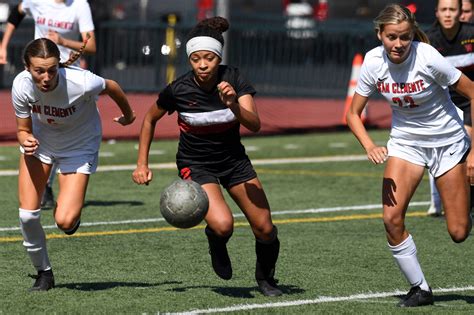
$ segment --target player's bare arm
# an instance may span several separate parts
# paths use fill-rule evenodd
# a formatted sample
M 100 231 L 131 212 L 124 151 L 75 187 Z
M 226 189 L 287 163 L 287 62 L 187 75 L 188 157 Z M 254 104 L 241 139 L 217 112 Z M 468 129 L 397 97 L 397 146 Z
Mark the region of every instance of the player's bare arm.
M 365 150 L 366 150 L 368 159 L 375 164 L 380 164 L 386 161 L 387 157 L 387 149 L 384 147 L 380 147 L 375 144 L 370 137 L 360 117 L 363 110 L 367 103 L 368 98 L 355 93 L 349 110 L 346 118 L 349 126 L 356 137 Z
M 63 37 L 56 31 L 49 29 L 47 37 L 57 44 L 76 51 L 79 51 L 86 41 L 88 41 L 83 50 L 83 54 L 96 54 L 96 43 L 94 31 L 84 32 L 81 33 L 82 41 L 73 40 Z
M 17 136 L 19 144 L 23 147 L 25 155 L 30 155 L 34 154 L 39 145 L 38 140 L 33 136 L 32 129 L 32 123 L 31 118 L 17 118 Z
M 250 94 L 244 95 L 237 99 L 236 93 L 233 87 L 226 81 L 221 81 L 218 85 L 219 94 L 223 103 L 230 108 L 241 124 L 249 130 L 253 132 L 258 132 L 261 127 L 260 121 L 253 98 Z
M 106 94 L 110 96 L 115 102 L 119 107 L 123 115 L 115 118 L 114 117 L 114 121 L 119 123 L 124 126 L 133 123 L 136 117 L 134 112 L 131 108 L 129 104 L 125 94 L 121 87 L 114 80 L 106 79 L 106 86 L 104 90 L 101 94 Z
M 157 121 L 165 115 L 166 111 L 154 103 L 150 107 L 144 118 L 141 128 L 139 139 L 139 146 L 137 162 L 137 166 L 132 174 L 132 178 L 134 182 L 140 185 L 143 184 L 147 184 L 152 181 L 153 177 L 153 173 L 148 166 L 148 161 L 149 151 L 154 134 L 155 128 Z

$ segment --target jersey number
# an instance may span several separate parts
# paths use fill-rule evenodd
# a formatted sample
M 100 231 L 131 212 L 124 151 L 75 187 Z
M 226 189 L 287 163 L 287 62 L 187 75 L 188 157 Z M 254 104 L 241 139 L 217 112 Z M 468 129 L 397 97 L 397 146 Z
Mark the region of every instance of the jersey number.
M 393 96 L 392 101 L 400 107 L 407 107 L 403 105 L 405 104 L 403 103 L 408 104 L 409 109 L 410 108 L 418 107 L 419 106 L 415 104 L 413 98 L 410 96 L 405 96 L 404 95 L 403 100 L 398 97 L 394 97 Z

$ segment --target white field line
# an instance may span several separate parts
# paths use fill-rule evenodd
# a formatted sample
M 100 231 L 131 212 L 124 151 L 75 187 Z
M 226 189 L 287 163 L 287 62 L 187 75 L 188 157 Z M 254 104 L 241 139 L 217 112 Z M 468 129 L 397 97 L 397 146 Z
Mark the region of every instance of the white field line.
M 318 157 L 296 158 L 270 159 L 258 159 L 252 160 L 252 165 L 269 165 L 276 164 L 311 163 L 339 162 L 368 160 L 366 155 L 345 155 L 343 156 L 334 156 Z M 130 164 L 128 165 L 116 165 L 98 166 L 97 172 L 111 171 L 115 171 L 134 170 L 137 166 L 134 164 Z M 172 169 L 176 168 L 176 163 L 155 163 L 148 166 L 153 169 Z M 0 176 L 14 176 L 18 175 L 18 170 L 0 170 Z
M 314 209 L 292 210 L 272 211 L 272 216 L 284 215 L 289 214 L 297 214 L 326 213 L 344 211 L 366 210 L 379 209 L 383 208 L 381 204 L 370 204 L 372 205 L 348 206 L 344 207 L 320 208 Z M 160 222 L 165 220 L 160 217 L 161 218 L 148 218 L 131 220 L 111 221 L 85 222 L 81 222 L 81 227 L 92 226 L 103 226 L 114 225 L 135 224 L 143 223 Z M 0 232 L 9 231 L 16 231 L 20 230 L 19 227 L 0 227 Z M 429 205 L 429 202 L 413 202 L 409 204 L 410 207 L 417 206 L 424 206 Z M 54 229 L 58 228 L 54 225 L 43 226 L 43 229 Z M 242 217 L 245 216 L 241 213 L 235 213 L 233 217 Z
M 257 309 L 270 309 L 306 305 L 311 305 L 324 303 L 363 300 L 383 298 L 405 295 L 406 291 L 397 290 L 392 292 L 382 292 L 354 294 L 354 295 L 335 297 L 327 297 L 323 296 L 313 299 L 298 300 L 274 302 L 273 303 L 251 304 L 239 304 L 237 305 L 219 308 L 215 308 L 191 310 L 177 313 L 170 313 L 173 314 L 200 314 L 221 313 L 252 310 Z M 474 286 L 469 286 L 465 287 L 440 288 L 432 290 L 435 293 L 461 292 L 468 291 L 474 291 Z

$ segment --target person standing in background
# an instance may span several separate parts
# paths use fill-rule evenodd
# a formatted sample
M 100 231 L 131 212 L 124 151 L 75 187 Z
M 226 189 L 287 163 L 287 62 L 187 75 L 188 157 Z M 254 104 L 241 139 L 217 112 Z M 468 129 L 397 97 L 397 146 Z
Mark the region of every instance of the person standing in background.
M 433 26 L 426 32 L 431 45 L 437 49 L 451 64 L 463 72 L 469 79 L 474 80 L 474 25 L 466 23 L 460 21 L 461 9 L 463 0 L 438 0 L 436 3 L 436 20 Z M 450 89 L 450 94 L 453 102 L 463 113 L 464 126 L 469 136 L 471 136 L 472 129 L 471 110 L 470 100 L 453 89 Z M 442 203 L 436 185 L 436 181 L 430 174 L 431 202 L 427 214 L 433 216 L 440 216 L 442 213 Z M 471 186 L 471 208 L 474 204 L 474 188 Z
M 83 44 L 87 39 L 87 44 L 82 52 L 85 54 L 96 54 L 96 49 L 95 30 L 89 3 L 85 0 L 43 0 L 39 1 L 29 0 L 24 0 L 14 6 L 8 18 L 8 22 L 0 45 L 0 64 L 5 64 L 8 62 L 7 58 L 8 46 L 11 38 L 14 32 L 26 15 L 30 16 L 34 19 L 35 29 L 34 38 L 48 38 L 58 45 L 61 56 L 61 61 L 64 62 L 83 46 Z M 44 208 L 54 208 L 55 204 L 53 191 L 52 187 L 56 172 L 54 166 L 46 185 L 42 199 L 41 206 Z M 85 60 L 80 58 L 75 61 L 73 65 L 85 68 Z
M 460 20 L 461 22 L 472 23 L 474 22 L 474 0 L 462 0 L 462 12 L 460 18 Z

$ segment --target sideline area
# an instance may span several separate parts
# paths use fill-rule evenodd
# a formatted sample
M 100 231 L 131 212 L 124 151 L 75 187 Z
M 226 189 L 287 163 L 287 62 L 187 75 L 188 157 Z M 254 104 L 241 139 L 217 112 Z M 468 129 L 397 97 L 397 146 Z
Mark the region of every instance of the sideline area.
M 257 95 L 255 99 L 262 124 L 262 128 L 257 135 L 306 132 L 322 130 L 335 130 L 346 127 L 341 123 L 344 110 L 344 100 L 332 99 L 279 98 L 261 97 Z M 104 140 L 113 139 L 137 139 L 140 131 L 141 123 L 149 107 L 156 102 L 157 94 L 127 93 L 129 101 L 137 116 L 136 120 L 132 125 L 120 128 L 113 122 L 113 118 L 119 115 L 119 111 L 108 96 L 100 96 L 98 103 L 98 108 L 101 114 Z M 9 90 L 0 90 L 0 107 L 2 114 L 0 118 L 0 141 L 16 141 L 16 123 Z M 383 100 L 374 100 L 369 103 L 367 118 L 368 126 L 375 128 L 389 128 L 391 121 L 391 112 L 388 104 Z M 155 136 L 165 139 L 176 138 L 179 134 L 176 113 L 162 118 L 157 125 Z M 252 134 L 242 127 L 242 135 Z

